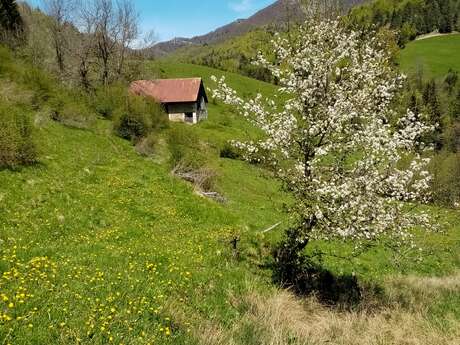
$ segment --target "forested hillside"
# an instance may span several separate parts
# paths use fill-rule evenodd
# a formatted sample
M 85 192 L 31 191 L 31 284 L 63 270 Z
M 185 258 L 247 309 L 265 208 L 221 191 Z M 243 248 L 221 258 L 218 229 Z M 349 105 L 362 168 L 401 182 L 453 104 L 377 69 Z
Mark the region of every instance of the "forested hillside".
M 178 50 L 167 58 L 182 62 L 186 62 L 206 66 L 247 76 L 263 81 L 270 82 L 274 81 L 273 76 L 265 69 L 254 65 L 253 63 L 258 51 L 263 51 L 267 53 L 268 42 L 273 38 L 276 31 L 274 28 L 257 29 L 239 37 L 234 38 L 222 43 L 209 45 L 184 48 Z
M 375 0 L 352 10 L 349 19 L 353 25 L 363 28 L 370 28 L 374 26 L 380 27 L 387 26 L 399 32 L 399 36 L 398 41 L 401 46 L 412 40 L 418 35 L 429 33 L 435 31 L 442 33 L 449 33 L 456 30 L 460 30 L 460 1 L 456 0 Z
M 375 0 L 362 5 L 354 3 L 349 13 L 343 20 L 353 28 L 365 31 L 370 29 L 387 28 L 394 30 L 396 42 L 402 47 L 408 42 L 420 35 L 437 31 L 441 33 L 449 33 L 456 30 L 460 30 L 460 1 L 456 0 L 406 0 L 402 1 L 396 0 Z M 174 53 L 168 57 L 184 62 L 189 62 L 238 73 L 264 81 L 273 82 L 273 78 L 266 70 L 256 67 L 252 64 L 259 50 L 266 53 L 266 48 L 276 32 L 287 33 L 287 27 L 268 26 L 263 29 L 254 28 L 246 34 L 229 39 L 223 42 L 216 42 L 209 44 L 187 44 L 181 48 L 176 47 Z

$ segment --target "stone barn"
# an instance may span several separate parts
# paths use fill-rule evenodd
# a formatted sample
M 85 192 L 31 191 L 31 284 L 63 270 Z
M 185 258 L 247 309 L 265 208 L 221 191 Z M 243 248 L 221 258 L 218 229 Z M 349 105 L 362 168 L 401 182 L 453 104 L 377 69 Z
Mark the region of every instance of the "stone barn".
M 169 117 L 170 121 L 183 122 L 195 124 L 202 120 L 207 119 L 208 114 L 207 107 L 208 100 L 202 79 L 200 78 L 188 78 L 186 79 L 168 79 L 146 80 L 141 80 L 133 82 L 130 87 L 131 92 L 138 95 L 151 98 L 162 104 Z

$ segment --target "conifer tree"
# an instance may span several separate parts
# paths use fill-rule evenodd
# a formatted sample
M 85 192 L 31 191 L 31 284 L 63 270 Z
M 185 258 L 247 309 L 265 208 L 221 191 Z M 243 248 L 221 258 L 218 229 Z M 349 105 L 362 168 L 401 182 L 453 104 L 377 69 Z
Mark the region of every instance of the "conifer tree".
M 435 126 L 435 130 L 432 134 L 427 140 L 430 143 L 434 144 L 435 150 L 440 150 L 442 147 L 442 134 L 443 130 L 442 123 L 442 115 L 441 104 L 439 98 L 436 82 L 435 80 L 430 80 L 426 85 L 423 91 L 423 102 L 428 116 L 428 120 L 431 125 Z
M 2 28 L 8 31 L 14 31 L 21 28 L 23 24 L 21 17 L 19 13 L 17 5 L 15 0 L 2 0 L 0 3 L 0 24 Z
M 456 96 L 452 104 L 452 117 L 457 120 L 460 119 L 460 88 L 459 88 Z
M 13 38 L 17 38 L 22 34 L 23 30 L 23 22 L 19 12 L 17 4 L 15 0 L 0 0 L 0 41 L 9 41 Z
M 458 72 L 450 68 L 444 80 L 444 83 L 447 90 L 449 94 L 450 95 L 454 89 L 457 84 L 459 78 L 458 76 Z

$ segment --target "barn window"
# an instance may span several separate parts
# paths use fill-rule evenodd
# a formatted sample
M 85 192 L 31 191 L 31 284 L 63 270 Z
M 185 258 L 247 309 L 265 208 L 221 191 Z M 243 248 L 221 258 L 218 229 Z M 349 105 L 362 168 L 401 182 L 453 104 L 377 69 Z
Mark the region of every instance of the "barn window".
M 193 118 L 193 113 L 191 112 L 186 112 L 185 115 L 185 117 L 190 119 Z

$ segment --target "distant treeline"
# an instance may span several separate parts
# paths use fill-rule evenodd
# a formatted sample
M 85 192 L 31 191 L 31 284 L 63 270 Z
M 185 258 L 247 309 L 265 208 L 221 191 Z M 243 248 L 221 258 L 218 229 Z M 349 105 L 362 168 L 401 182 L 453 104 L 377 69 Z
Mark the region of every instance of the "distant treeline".
M 349 14 L 348 19 L 353 26 L 364 29 L 368 29 L 375 26 L 379 27 L 388 26 L 392 29 L 399 31 L 398 42 L 400 46 L 414 39 L 419 35 L 437 31 L 441 33 L 449 33 L 456 30 L 460 30 L 460 0 L 376 0 L 365 5 L 354 8 Z

